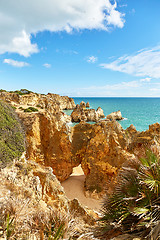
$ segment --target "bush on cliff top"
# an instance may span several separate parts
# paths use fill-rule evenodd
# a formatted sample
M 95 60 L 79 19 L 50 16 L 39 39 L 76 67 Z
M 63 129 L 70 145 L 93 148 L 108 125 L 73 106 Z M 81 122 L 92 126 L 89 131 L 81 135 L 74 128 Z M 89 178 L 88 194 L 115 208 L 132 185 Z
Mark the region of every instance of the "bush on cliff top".
M 0 101 L 0 167 L 5 166 L 14 159 L 21 156 L 21 155 L 25 149 L 25 139 L 22 127 L 16 114 L 13 108 L 7 104 L 2 101 Z
M 9 92 L 12 93 L 16 93 L 20 95 L 23 95 L 33 93 L 32 91 L 25 89 L 19 89 L 21 90 L 11 91 Z

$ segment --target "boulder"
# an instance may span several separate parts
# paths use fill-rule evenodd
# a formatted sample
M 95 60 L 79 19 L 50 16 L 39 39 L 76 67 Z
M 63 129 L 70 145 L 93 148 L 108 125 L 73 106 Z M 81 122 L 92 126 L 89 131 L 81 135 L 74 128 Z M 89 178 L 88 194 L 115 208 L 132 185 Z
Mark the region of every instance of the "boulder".
M 89 102 L 86 103 L 86 108 L 89 108 L 90 106 Z
M 96 111 L 96 112 L 98 116 L 98 118 L 105 118 L 105 116 L 101 107 L 98 107 Z
M 119 110 L 115 112 L 113 112 L 105 117 L 107 118 L 105 119 L 114 120 L 123 120 L 123 118 L 120 110 Z
M 82 108 L 86 108 L 86 105 L 84 101 L 81 101 L 80 106 Z

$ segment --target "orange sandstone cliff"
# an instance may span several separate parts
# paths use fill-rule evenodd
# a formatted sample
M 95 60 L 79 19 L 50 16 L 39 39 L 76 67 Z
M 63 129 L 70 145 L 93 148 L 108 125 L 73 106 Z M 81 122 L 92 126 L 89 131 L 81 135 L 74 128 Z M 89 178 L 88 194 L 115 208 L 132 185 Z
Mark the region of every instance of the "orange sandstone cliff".
M 71 121 L 71 117 L 66 115 L 62 110 L 75 108 L 75 104 L 73 99 L 53 94 L 42 95 L 32 93 L 20 96 L 20 95 L 13 93 L 0 93 L 0 98 L 12 104 L 16 109 L 16 111 L 22 121 L 26 133 L 27 143 L 27 152 L 26 156 L 28 160 L 33 160 L 42 165 L 51 167 L 58 180 L 63 181 L 71 175 L 73 168 L 81 164 L 83 170 L 86 177 L 85 182 L 85 191 L 86 195 L 95 197 L 103 195 L 107 182 L 114 180 L 118 170 L 125 164 L 130 161 L 145 156 L 146 149 L 150 149 L 157 154 L 159 153 L 160 145 L 160 124 L 157 123 L 150 126 L 148 131 L 138 133 L 132 124 L 128 129 L 124 130 L 119 123 L 115 121 L 105 120 L 92 125 L 83 121 L 71 128 L 66 124 Z M 30 106 L 36 107 L 38 111 L 34 112 L 24 112 L 24 109 Z

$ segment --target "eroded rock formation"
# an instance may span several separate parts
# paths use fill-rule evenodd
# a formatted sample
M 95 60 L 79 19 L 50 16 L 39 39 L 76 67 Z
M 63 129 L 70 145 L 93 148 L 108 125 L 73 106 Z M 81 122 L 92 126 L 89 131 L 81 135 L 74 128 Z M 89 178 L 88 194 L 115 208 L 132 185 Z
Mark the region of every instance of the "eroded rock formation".
M 118 111 L 110 113 L 110 114 L 106 116 L 106 119 L 113 120 L 123 120 L 123 118 L 120 110 L 118 110 Z
M 8 167 L 1 169 L 0 180 L 0 229 L 1 239 L 6 239 L 6 232 L 8 233 L 6 229 L 7 223 L 5 223 L 7 214 L 11 223 L 9 226 L 10 236 L 16 239 L 26 239 L 30 240 L 35 239 L 48 239 L 47 235 L 50 234 L 50 224 L 55 222 L 56 226 L 59 221 L 65 223 L 64 234 L 64 238 L 72 240 L 84 235 L 87 232 L 96 224 L 97 214 L 93 211 L 86 208 L 83 208 L 77 199 L 72 200 L 68 200 L 60 183 L 52 172 L 52 169 L 38 164 L 33 161 L 26 161 L 25 157 L 23 157 L 18 161 L 17 161 Z
M 70 109 L 74 109 L 76 106 L 73 99 L 68 97 L 69 96 L 61 96 L 57 94 L 53 94 L 49 93 L 47 95 L 34 93 L 27 94 L 21 95 L 17 93 L 1 92 L 0 93 L 0 99 L 13 103 L 15 102 L 16 103 L 22 105 L 36 106 L 38 105 L 43 108 L 47 108 L 50 104 L 52 108 L 59 108 L 59 110 Z
M 97 110 L 93 109 L 86 109 L 86 108 L 83 104 L 79 105 L 77 104 L 75 109 L 73 111 L 71 115 L 72 121 L 73 122 L 79 122 L 83 121 L 88 122 L 96 122 L 100 120 L 100 119 L 105 117 L 102 109 L 99 106 Z
M 64 113 L 60 111 L 60 105 L 64 107 L 66 104 L 59 103 L 55 104 L 51 97 L 42 97 L 40 104 L 44 104 L 43 109 L 39 108 L 39 111 L 34 113 L 26 113 L 19 109 L 20 103 L 19 105 L 14 95 L 10 96 L 7 93 L 7 99 L 18 108 L 16 110 L 23 123 L 25 129 L 27 141 L 27 160 L 33 160 L 42 165 L 52 167 L 54 173 L 60 181 L 63 181 L 69 177 L 73 168 L 81 164 L 86 177 L 85 186 L 86 195 L 91 195 L 97 198 L 97 193 L 101 196 L 108 181 L 114 180 L 118 170 L 127 162 L 145 156 L 146 149 L 150 149 L 158 155 L 160 152 L 160 124 L 157 123 L 150 126 L 148 131 L 142 132 L 138 132 L 133 125 L 124 130 L 119 123 L 114 120 L 112 121 L 101 121 L 92 125 L 84 122 L 84 121 L 71 128 L 66 125 L 66 122 L 70 120 Z M 87 118 L 86 109 L 82 110 L 85 118 Z M 100 108 L 96 110 L 98 111 L 102 117 L 102 112 Z M 92 111 L 92 109 L 87 109 L 87 111 Z
M 107 183 L 109 181 L 116 176 L 118 168 L 121 168 L 122 164 L 129 159 L 135 159 L 135 156 L 127 151 L 128 140 L 124 131 L 119 123 L 115 122 L 107 122 L 106 121 L 92 125 L 85 123 L 81 123 L 75 126 L 73 130 L 73 134 L 72 145 L 75 152 L 73 158 L 79 159 L 79 163 L 81 161 L 82 168 L 86 176 L 85 185 L 86 194 L 96 198 L 96 193 L 103 193 L 104 187 Z
M 86 108 L 89 108 L 90 106 L 89 102 L 86 103 Z

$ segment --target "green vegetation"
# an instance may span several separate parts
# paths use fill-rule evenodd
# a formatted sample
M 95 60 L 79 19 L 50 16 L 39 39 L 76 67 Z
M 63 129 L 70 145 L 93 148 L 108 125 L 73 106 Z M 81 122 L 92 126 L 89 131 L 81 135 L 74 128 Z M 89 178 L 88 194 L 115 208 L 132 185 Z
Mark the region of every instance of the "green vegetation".
M 44 230 L 44 234 L 47 238 L 49 240 L 56 240 L 63 239 L 63 237 L 65 230 L 65 223 L 56 217 L 54 216 L 50 216 L 48 224 L 46 224 Z
M 0 89 L 0 92 L 8 92 L 6 90 Z
M 36 107 L 43 109 L 43 107 L 41 105 L 37 104 Z
M 35 106 L 41 108 L 41 105 L 38 104 Z
M 137 170 L 131 167 L 125 168 L 121 171 L 118 177 L 116 186 L 111 195 L 108 195 L 105 200 L 103 207 L 103 216 L 101 220 L 103 224 L 102 231 L 105 237 L 109 231 L 112 231 L 117 228 L 123 233 L 138 233 L 141 237 L 149 239 L 158 239 L 160 231 L 160 166 L 160 159 L 155 156 L 151 151 L 147 151 L 146 158 L 141 159 L 141 163 L 137 166 Z
M 19 89 L 21 90 L 11 91 L 9 92 L 12 93 L 16 93 L 20 95 L 23 95 L 32 93 L 32 91 L 25 89 Z
M 24 110 L 24 108 L 23 107 L 19 107 L 20 110 Z
M 8 212 L 6 222 L 6 236 L 7 240 L 10 239 L 11 236 L 13 231 L 14 231 L 14 218 L 10 219 L 9 214 Z
M 0 101 L 0 165 L 5 166 L 14 159 L 21 156 L 21 155 L 25 149 L 25 139 L 22 127 L 16 114 L 13 108 L 2 101 Z
M 24 109 L 24 112 L 37 112 L 39 110 L 33 107 L 29 107 L 26 109 Z
M 64 222 L 53 215 L 49 215 L 47 220 L 43 214 L 43 216 L 35 215 L 31 216 L 32 220 L 32 224 L 33 226 L 39 224 L 36 229 L 40 236 L 40 239 L 56 240 L 63 239 L 63 238 L 65 231 L 65 224 Z M 22 228 L 21 231 L 20 231 L 19 227 L 23 227 L 21 226 L 17 227 L 18 223 L 18 222 L 16 218 L 17 217 L 13 212 L 11 217 L 9 214 L 10 213 L 7 213 L 6 218 L 4 224 L 2 224 L 3 228 L 4 235 L 6 235 L 6 238 L 7 240 L 12 239 L 18 239 L 14 237 L 17 235 L 17 237 L 21 233 L 24 238 Z M 25 236 L 27 233 L 26 231 Z

